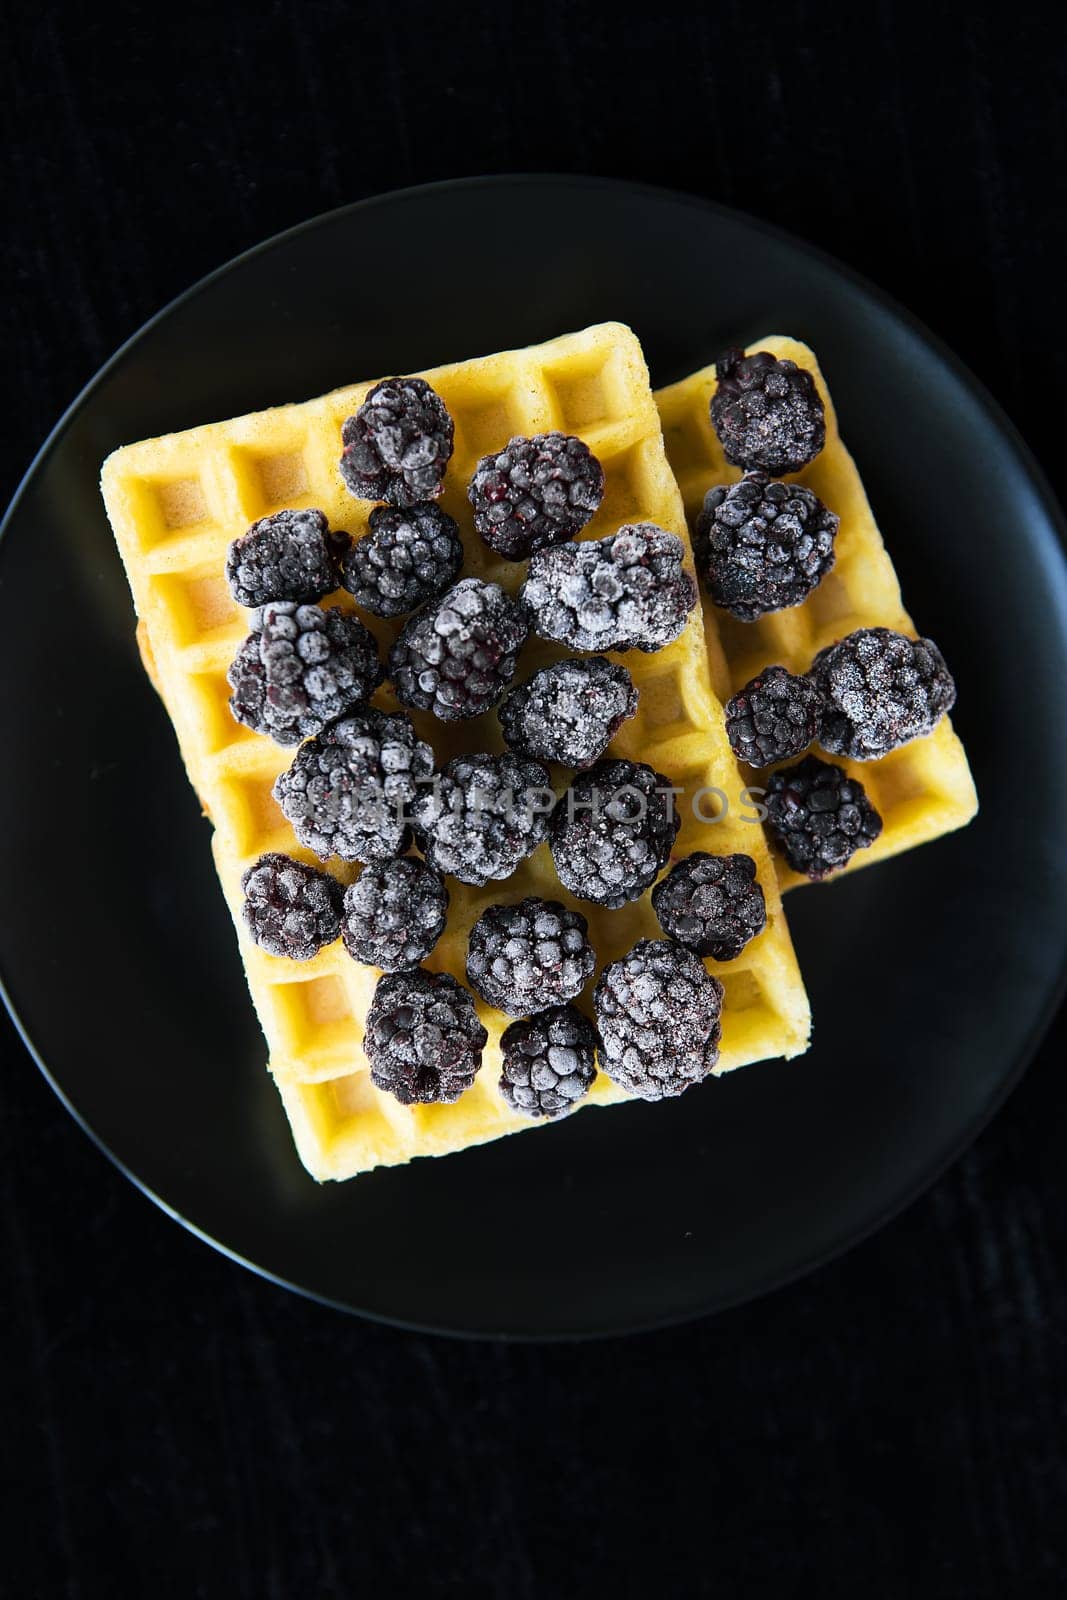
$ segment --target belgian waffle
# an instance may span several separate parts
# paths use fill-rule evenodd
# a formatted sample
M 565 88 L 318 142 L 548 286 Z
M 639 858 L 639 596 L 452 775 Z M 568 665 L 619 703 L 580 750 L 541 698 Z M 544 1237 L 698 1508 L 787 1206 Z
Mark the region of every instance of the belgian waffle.
M 856 629 L 883 626 L 914 636 L 917 631 L 902 602 L 898 579 L 867 499 L 857 468 L 841 439 L 831 398 L 814 354 L 804 343 L 775 335 L 755 342 L 749 350 L 767 350 L 810 371 L 826 406 L 825 449 L 794 480 L 806 484 L 840 519 L 834 568 L 803 604 L 745 623 L 704 599 L 705 628 L 713 688 L 723 702 L 769 664 L 778 663 L 797 673 L 807 671 L 817 651 Z M 977 796 L 964 748 L 946 716 L 930 736 L 911 742 L 874 763 L 831 758 L 854 774 L 883 818 L 883 831 L 873 845 L 853 856 L 844 871 L 852 871 L 939 837 L 966 824 L 977 812 Z M 697 516 L 709 485 L 739 479 L 742 470 L 727 465 L 708 413 L 717 382 L 712 365 L 656 393 L 667 453 L 691 521 Z M 811 881 L 776 857 L 782 890 Z

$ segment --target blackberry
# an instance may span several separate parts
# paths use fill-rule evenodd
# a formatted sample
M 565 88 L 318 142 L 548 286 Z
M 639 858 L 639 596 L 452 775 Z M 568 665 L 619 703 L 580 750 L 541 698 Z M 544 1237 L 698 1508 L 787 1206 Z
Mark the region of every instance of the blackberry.
M 255 943 L 275 956 L 301 961 L 309 960 L 340 935 L 341 886 L 329 875 L 281 853 L 263 854 L 244 874 L 241 885 L 245 897 L 242 909 L 243 919 Z
M 757 768 L 801 755 L 815 738 L 820 700 L 819 692 L 809 678 L 791 674 L 784 666 L 774 665 L 764 669 L 729 700 L 725 708 L 726 729 L 731 746 L 737 758 Z
M 756 879 L 756 864 L 748 854 L 716 855 L 696 851 L 680 861 L 652 891 L 651 904 L 665 934 L 699 954 L 721 961 L 734 960 L 767 923 L 763 891 Z
M 587 1094 L 595 1078 L 596 1033 L 590 1022 L 573 1005 L 559 1005 L 508 1025 L 501 1037 L 502 1073 L 499 1082 L 499 1092 L 511 1109 L 533 1118 L 554 1118 L 568 1111 Z
M 401 508 L 437 498 L 442 491 L 444 474 L 454 446 L 454 424 L 442 400 L 425 379 L 409 377 L 386 379 L 371 389 L 356 413 L 344 422 L 341 435 L 343 448 L 340 473 L 349 491 L 360 500 L 384 500 Z
M 727 462 L 738 467 L 762 469 L 773 476 L 798 471 L 816 457 L 826 442 L 824 406 L 810 373 L 789 360 L 778 360 L 768 351 L 758 351 L 747 357 L 741 349 L 727 350 L 716 362 L 718 386 L 710 404 L 711 421 L 719 437 Z
M 277 601 L 316 602 L 339 586 L 339 561 L 350 540 L 346 532 L 329 531 L 326 516 L 317 509 L 284 509 L 254 523 L 247 532 L 230 543 L 224 568 L 234 600 L 240 606 L 254 608 Z
M 561 884 L 575 896 L 616 909 L 640 896 L 667 862 L 681 821 L 673 805 L 674 793 L 668 779 L 645 764 L 608 758 L 580 775 L 558 801 L 552 816 L 549 845 Z
M 412 808 L 412 820 L 420 847 L 431 865 L 469 885 L 481 886 L 490 880 L 507 879 L 546 837 L 554 798 L 546 768 L 508 753 L 498 756 L 476 753 L 452 758 L 430 790 L 423 790 Z
M 639 695 L 627 670 L 601 656 L 564 660 L 541 669 L 509 693 L 497 711 L 506 743 L 518 753 L 544 760 L 552 760 L 578 768 L 587 767 L 601 755 L 624 721 L 635 715 Z
M 478 1018 L 472 997 L 451 975 L 413 967 L 380 978 L 367 1017 L 363 1046 L 371 1067 L 371 1079 L 375 1086 L 391 1093 L 402 1103 L 453 1102 L 474 1083 L 488 1035 Z
M 770 481 L 765 473 L 752 471 L 733 484 L 710 487 L 695 524 L 694 543 L 697 569 L 712 600 L 741 620 L 753 621 L 766 613 L 800 604 L 834 567 L 834 542 L 840 518 L 821 503 L 811 490 L 799 484 Z
M 556 901 L 530 897 L 514 905 L 493 905 L 481 914 L 470 933 L 466 966 L 467 979 L 487 1003 L 514 1016 L 525 1016 L 548 1005 L 560 1004 L 577 997 L 592 975 L 597 960 L 587 936 L 588 926 L 585 917 Z
M 407 816 L 419 784 L 429 782 L 435 769 L 432 747 L 418 740 L 408 718 L 364 708 L 330 725 L 321 735 L 302 745 L 291 765 L 275 782 L 273 793 L 301 843 L 325 859 L 335 854 L 347 861 L 368 862 L 384 860 L 403 853 L 411 839 Z
M 695 953 L 670 940 L 640 940 L 628 954 L 605 969 L 594 990 L 593 1001 L 600 1039 L 599 1058 L 602 1068 L 613 1081 L 629 1093 L 651 1101 L 677 1095 L 707 1076 L 717 1064 L 723 985 L 707 972 Z
M 882 818 L 867 798 L 863 786 L 843 769 L 811 755 L 794 767 L 777 771 L 769 777 L 764 798 L 768 829 L 783 851 L 791 868 L 817 881 L 846 864 L 857 850 L 869 847 L 882 831 Z
M 430 954 L 445 928 L 449 895 L 441 875 L 431 866 L 416 857 L 405 856 L 366 866 L 358 880 L 345 890 L 341 933 L 347 952 L 356 960 L 390 972 L 417 965 Z
M 370 513 L 368 535 L 354 542 L 343 561 L 342 582 L 359 604 L 377 616 L 391 618 L 411 611 L 442 593 L 458 576 L 463 563 L 463 550 L 456 522 L 433 502 L 421 502 L 406 509 L 378 506 Z
M 928 638 L 913 639 L 882 626 L 856 631 L 818 653 L 808 675 L 821 698 L 818 735 L 819 744 L 829 752 L 862 761 L 877 759 L 912 739 L 928 735 L 956 701 L 955 683 L 936 644 Z
M 389 665 L 398 698 L 403 704 L 432 712 L 444 722 L 475 717 L 491 708 L 501 697 L 514 675 L 517 657 L 530 628 L 526 611 L 497 585 L 468 577 L 414 615 L 401 631 L 390 652 Z
M 319 732 L 330 722 L 369 697 L 382 680 L 383 670 L 374 638 L 358 619 L 337 607 L 325 609 L 316 605 L 279 602 L 259 608 L 252 613 L 252 632 L 241 645 L 227 675 L 233 692 L 229 705 L 236 720 L 282 745 L 292 745 Z
M 523 560 L 536 551 L 571 539 L 586 525 L 602 503 L 605 477 L 600 462 L 579 438 L 554 431 L 530 438 L 513 436 L 504 449 L 481 459 L 469 484 L 468 497 L 474 510 L 474 526 L 486 545 L 509 560 Z
M 600 539 L 562 545 L 533 554 L 520 596 L 532 614 L 535 631 L 543 638 L 559 641 L 574 649 L 593 651 L 636 648 L 649 652 L 660 649 L 677 638 L 696 602 L 696 584 L 682 565 L 683 547 L 679 538 L 649 522 L 621 526 L 616 534 Z

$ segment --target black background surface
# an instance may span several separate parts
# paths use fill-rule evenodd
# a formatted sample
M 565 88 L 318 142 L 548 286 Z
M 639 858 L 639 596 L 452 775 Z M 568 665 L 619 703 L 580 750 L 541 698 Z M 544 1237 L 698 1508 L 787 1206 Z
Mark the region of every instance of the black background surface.
M 69 1120 L 3 1023 L 0 1210 L 3 1258 L 0 1591 L 20 1595 L 343 1596 L 372 1585 L 379 1594 L 580 1595 L 598 1583 L 621 1594 L 763 1594 L 987 1596 L 1060 1594 L 1067 1567 L 1063 1525 L 1067 1220 L 1062 1020 L 996 1123 L 920 1203 L 849 1257 L 760 1302 L 689 1328 L 587 1346 L 507 1347 L 442 1341 L 369 1326 L 296 1299 L 238 1270 L 175 1227 L 117 1174 Z M 173 295 L 239 250 L 319 210 L 394 186 L 480 171 L 556 169 L 636 178 L 691 190 L 780 222 L 873 277 L 939 332 L 1000 398 L 1064 496 L 1062 290 L 1067 67 L 1060 22 L 1027 7 L 932 10 L 918 34 L 886 6 L 697 9 L 661 3 L 638 17 L 585 3 L 536 10 L 478 0 L 458 10 L 401 4 L 190 6 L 137 22 L 71 5 L 11 19 L 1 59 L 8 282 L 0 307 L 9 359 L 1 486 L 9 493 L 58 414 L 116 345 Z M 551 237 L 554 218 L 533 214 L 521 250 Z M 84 938 L 92 908 L 73 908 L 61 936 Z

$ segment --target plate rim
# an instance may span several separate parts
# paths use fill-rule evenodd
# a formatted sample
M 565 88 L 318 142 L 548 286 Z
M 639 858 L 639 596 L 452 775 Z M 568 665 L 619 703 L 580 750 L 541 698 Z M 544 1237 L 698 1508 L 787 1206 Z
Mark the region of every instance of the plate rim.
M 203 275 L 146 319 L 105 360 L 64 409 L 21 476 L 0 523 L 0 550 L 26 493 L 75 418 L 107 378 L 161 322 L 220 279 L 297 236 L 385 202 L 416 200 L 427 194 L 476 188 L 555 185 L 625 192 L 659 201 L 667 200 L 722 217 L 799 251 L 848 283 L 902 325 L 947 367 L 1012 451 L 1034 494 L 1053 548 L 1067 577 L 1067 517 L 1040 462 L 1001 403 L 957 354 L 917 316 L 867 276 L 801 236 L 741 209 L 667 186 L 609 177 L 541 171 L 520 174 L 492 173 L 441 180 L 384 191 L 322 211 L 266 237 Z M 298 1283 L 245 1256 L 181 1213 L 134 1171 L 91 1126 L 70 1099 L 28 1033 L 0 970 L 0 999 L 26 1052 L 73 1121 L 120 1173 L 169 1218 L 224 1257 L 267 1281 L 314 1303 L 388 1327 L 453 1339 L 509 1343 L 573 1343 L 662 1330 L 735 1309 L 798 1282 L 874 1236 L 926 1193 L 979 1137 L 1021 1082 L 1067 993 L 1067 967 L 1065 963 L 1009 1072 L 938 1159 L 884 1209 L 863 1224 L 843 1229 L 833 1240 L 784 1272 L 767 1272 L 742 1293 L 714 1299 L 712 1303 L 651 1318 L 638 1317 L 603 1328 L 555 1331 L 474 1331 L 395 1316 L 349 1304 Z

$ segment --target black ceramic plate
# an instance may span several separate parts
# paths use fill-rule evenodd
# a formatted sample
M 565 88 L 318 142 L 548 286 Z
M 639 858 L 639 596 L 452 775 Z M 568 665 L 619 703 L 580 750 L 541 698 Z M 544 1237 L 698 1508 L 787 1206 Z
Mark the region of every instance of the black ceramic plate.
M 502 178 L 404 191 L 327 215 L 239 259 L 166 310 L 112 360 L 49 439 L 11 511 L 0 556 L 0 682 L 35 686 L 31 717 L 20 694 L 0 697 L 1 972 L 26 1039 L 64 1102 L 127 1173 L 186 1226 L 257 1270 L 312 1295 L 383 1318 L 440 1330 L 545 1336 L 638 1328 L 722 1307 L 773 1287 L 852 1244 L 917 1194 L 983 1125 L 1029 1057 L 1053 1009 L 1064 965 L 1067 847 L 1058 812 L 1067 781 L 1062 685 L 1067 679 L 1067 588 L 1056 507 L 1006 419 L 953 359 L 885 298 L 825 257 L 750 219 L 662 191 L 566 178 Z M 957 724 L 972 758 L 984 810 L 966 832 L 787 902 L 815 1016 L 815 1046 L 806 1058 L 751 1067 L 667 1104 L 587 1113 L 552 1131 L 319 1189 L 299 1166 L 271 1083 L 201 821 L 166 719 L 135 658 L 130 599 L 97 491 L 98 464 L 119 443 L 319 392 L 348 381 L 526 344 L 603 319 L 624 319 L 640 333 L 657 383 L 672 380 L 764 331 L 793 332 L 817 349 L 918 624 L 939 639 L 960 683 Z M 62 646 L 36 625 L 50 602 L 64 610 Z M 532 213 L 560 223 L 522 252 Z M 425 240 L 434 240 L 435 278 L 424 272 Z M 391 270 L 366 270 L 385 247 Z

